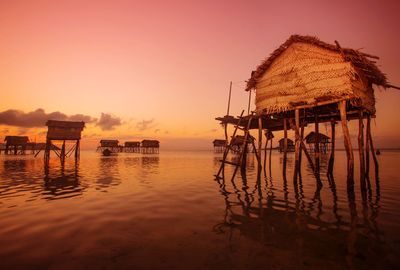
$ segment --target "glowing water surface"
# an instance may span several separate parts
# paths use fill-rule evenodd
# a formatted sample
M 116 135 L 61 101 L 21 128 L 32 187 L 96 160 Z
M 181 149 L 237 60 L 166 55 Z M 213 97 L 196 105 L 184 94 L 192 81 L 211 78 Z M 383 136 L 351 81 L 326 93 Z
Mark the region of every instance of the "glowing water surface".
M 322 163 L 322 189 L 317 188 L 315 179 L 303 158 L 302 178 L 295 189 L 292 174 L 293 154 L 289 154 L 286 182 L 282 175 L 282 155 L 274 151 L 272 157 L 272 174 L 257 181 L 255 157 L 248 157 L 248 172 L 244 179 L 239 172 L 233 184 L 229 179 L 233 169 L 228 165 L 225 171 L 226 180 L 217 182 L 213 176 L 218 170 L 220 155 L 205 151 L 181 152 L 163 151 L 158 155 L 123 154 L 107 157 L 91 152 L 82 152 L 79 165 L 75 166 L 71 158 L 62 169 L 58 160 L 52 159 L 48 173 L 44 170 L 43 159 L 30 156 L 0 156 L 0 269 L 263 269 L 368 269 L 387 269 L 399 267 L 400 249 L 400 178 L 398 172 L 400 152 L 383 151 L 379 158 L 381 174 L 377 183 L 371 167 L 371 190 L 363 197 L 360 193 L 358 176 L 355 177 L 355 194 L 348 194 L 346 189 L 345 152 L 337 151 L 336 157 L 334 181 L 329 182 L 324 173 L 325 159 Z

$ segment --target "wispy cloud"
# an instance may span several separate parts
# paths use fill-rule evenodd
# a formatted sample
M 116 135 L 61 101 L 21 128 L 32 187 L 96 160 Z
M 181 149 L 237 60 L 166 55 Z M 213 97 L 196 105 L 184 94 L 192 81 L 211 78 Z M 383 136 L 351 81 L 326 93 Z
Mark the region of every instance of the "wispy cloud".
M 154 119 L 149 119 L 151 120 L 144 120 L 140 121 L 136 124 L 136 128 L 141 131 L 147 130 L 155 127 L 156 126 L 155 121 Z
M 103 130 L 112 130 L 117 126 L 118 126 L 122 125 L 122 121 L 121 118 L 114 116 L 110 114 L 105 113 L 101 113 L 101 116 L 99 120 L 96 124 L 98 126 Z

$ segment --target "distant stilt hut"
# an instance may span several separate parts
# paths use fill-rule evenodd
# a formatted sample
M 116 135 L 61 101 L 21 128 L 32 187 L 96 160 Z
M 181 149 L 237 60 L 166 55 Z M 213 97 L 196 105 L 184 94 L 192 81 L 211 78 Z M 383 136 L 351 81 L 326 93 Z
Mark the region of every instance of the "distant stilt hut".
M 213 141 L 214 151 L 215 153 L 219 153 L 224 152 L 225 147 L 227 143 L 227 141 L 225 140 L 220 139 L 216 139 Z
M 16 155 L 20 154 L 21 155 L 25 154 L 27 143 L 28 145 L 29 139 L 27 136 L 6 136 L 4 142 L 5 140 L 5 154 L 12 154 Z
M 140 151 L 140 142 L 138 141 L 128 141 L 124 143 L 124 152 L 139 153 Z
M 74 152 L 75 162 L 79 161 L 80 153 L 80 145 L 81 133 L 85 126 L 85 122 L 58 121 L 54 120 L 47 120 L 46 126 L 48 127 L 46 144 L 45 149 L 45 164 L 49 164 L 48 163 L 50 159 L 50 153 L 52 149 L 61 160 L 61 163 L 64 163 L 66 157 L 71 156 Z M 54 141 L 62 141 L 62 146 L 60 151 L 54 148 L 52 142 Z M 68 151 L 66 148 L 66 141 L 72 141 L 73 143 L 72 147 Z
M 141 145 L 141 152 L 145 154 L 152 154 L 159 153 L 159 148 L 160 144 L 158 140 L 142 140 Z
M 370 149 L 375 163 L 376 175 L 378 171 L 378 165 L 374 150 L 370 128 L 370 119 L 375 116 L 375 101 L 373 85 L 377 85 L 386 88 L 400 88 L 389 84 L 385 76 L 378 68 L 375 61 L 380 58 L 352 49 L 342 48 L 336 40 L 334 45 L 323 42 L 314 37 L 293 35 L 277 49 L 251 73 L 251 77 L 247 82 L 246 91 L 255 91 L 255 114 L 232 119 L 226 118 L 217 118 L 223 125 L 230 124 L 239 126 L 243 129 L 258 129 L 260 149 L 263 128 L 272 131 L 284 130 L 284 139 L 287 139 L 288 128 L 292 127 L 295 132 L 295 151 L 294 184 L 299 174 L 301 157 L 300 152 L 302 149 L 315 173 L 318 186 L 322 184 L 319 177 L 320 154 L 319 149 L 319 140 L 315 141 L 314 154 L 314 163 L 303 141 L 302 134 L 306 125 L 314 124 L 315 133 L 319 134 L 319 123 L 328 122 L 332 127 L 332 142 L 334 142 L 335 122 L 341 121 L 347 158 L 347 184 L 349 191 L 354 189 L 354 156 L 347 121 L 352 120 L 358 120 L 359 126 L 358 144 L 360 161 L 360 177 L 361 189 L 365 191 L 365 176 L 368 172 Z M 332 173 L 334 148 L 330 158 L 328 173 Z M 364 119 L 367 119 L 366 135 L 364 138 Z M 285 146 L 284 153 L 288 150 Z M 287 170 L 284 165 L 283 171 Z
M 120 148 L 121 149 L 119 145 L 119 141 L 117 140 L 100 140 L 100 143 L 98 147 L 97 146 L 97 151 L 103 152 L 103 151 L 107 149 L 113 153 L 115 153 L 120 152 Z
M 316 133 L 313 131 L 312 130 L 305 138 L 305 140 L 311 152 L 314 151 L 315 144 L 318 140 L 319 144 L 319 152 L 321 153 L 325 153 L 325 154 L 329 151 L 330 139 L 329 137 L 321 133 Z
M 234 136 L 231 141 L 232 150 L 236 152 L 242 152 L 243 149 L 242 148 L 244 144 L 246 148 L 246 152 L 251 152 L 251 147 L 253 144 L 255 140 L 256 139 L 252 136 L 250 134 L 246 144 L 244 143 L 245 141 L 245 136 L 239 135 Z
M 287 139 L 287 152 L 294 152 L 295 150 L 295 146 L 293 140 L 289 139 Z M 283 138 L 281 139 L 280 139 L 278 143 L 279 143 L 279 149 L 278 147 L 279 152 L 284 152 L 284 143 L 285 139 Z
M 5 152 L 6 146 L 4 143 L 0 143 L 0 154 L 3 152 Z

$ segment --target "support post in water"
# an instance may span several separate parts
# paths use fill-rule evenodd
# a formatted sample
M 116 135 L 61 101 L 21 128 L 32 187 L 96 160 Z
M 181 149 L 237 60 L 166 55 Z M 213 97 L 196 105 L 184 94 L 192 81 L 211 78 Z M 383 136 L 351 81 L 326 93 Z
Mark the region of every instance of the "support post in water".
M 338 102 L 338 105 L 340 113 L 341 120 L 344 139 L 344 143 L 346 151 L 347 163 L 347 189 L 353 191 L 354 189 L 354 159 L 353 150 L 350 137 L 349 130 L 347 125 L 347 121 L 346 102 L 345 100 Z

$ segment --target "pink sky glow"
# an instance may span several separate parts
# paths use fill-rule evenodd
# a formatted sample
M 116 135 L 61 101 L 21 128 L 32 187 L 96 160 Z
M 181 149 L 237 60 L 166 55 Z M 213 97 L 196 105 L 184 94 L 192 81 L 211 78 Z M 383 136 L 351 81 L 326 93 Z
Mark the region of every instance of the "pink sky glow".
M 9 110 L 15 110 L 27 113 L 43 108 L 45 113 L 59 112 L 66 115 L 82 114 L 95 119 L 85 128 L 83 144 L 84 148 L 94 148 L 100 138 L 116 138 L 122 141 L 146 138 L 158 138 L 166 148 L 210 148 L 213 138 L 223 138 L 223 131 L 214 118 L 225 114 L 229 84 L 233 80 L 231 113 L 235 115 L 247 107 L 247 95 L 244 91 L 245 82 L 257 65 L 292 34 L 313 35 L 328 43 L 338 40 L 342 46 L 357 49 L 379 56 L 378 65 L 392 84 L 400 85 L 400 37 L 398 33 L 400 1 L 163 1 L 12 1 L 0 0 L 0 113 Z M 378 147 L 400 147 L 400 91 L 389 89 L 385 91 L 376 91 L 377 103 L 377 116 L 373 130 Z M 0 123 L 0 137 L 13 134 L 23 134 L 39 140 L 44 138 L 44 128 Z

